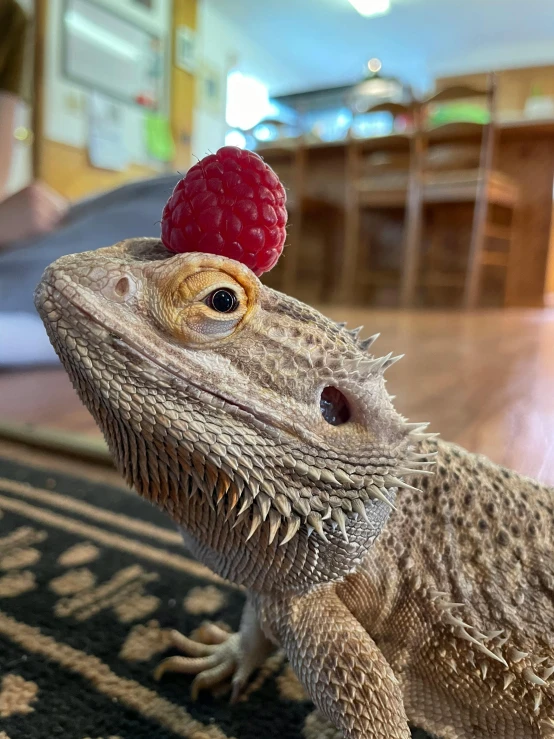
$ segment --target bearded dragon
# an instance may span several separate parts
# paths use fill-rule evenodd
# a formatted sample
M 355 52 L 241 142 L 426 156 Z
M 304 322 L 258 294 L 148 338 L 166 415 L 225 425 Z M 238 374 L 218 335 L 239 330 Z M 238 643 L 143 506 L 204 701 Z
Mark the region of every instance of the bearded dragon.
M 185 655 L 167 658 L 158 669 L 195 674 L 194 692 L 233 676 L 235 697 L 275 645 L 280 645 L 318 709 L 349 739 L 408 739 L 410 722 L 444 739 L 543 739 L 554 736 L 554 491 L 428 434 L 423 424 L 410 424 L 395 411 L 383 375 L 396 358 L 370 355 L 373 338 L 365 339 L 292 298 L 264 286 L 245 265 L 223 257 L 198 253 L 170 255 L 158 240 L 133 239 L 99 251 L 63 257 L 47 269 L 36 292 L 36 304 L 52 342 L 77 391 L 102 430 L 122 474 L 141 496 L 161 507 L 181 529 L 187 548 L 220 576 L 245 588 L 248 594 L 239 634 L 229 635 L 213 627 L 207 645 L 174 632 L 174 643 Z

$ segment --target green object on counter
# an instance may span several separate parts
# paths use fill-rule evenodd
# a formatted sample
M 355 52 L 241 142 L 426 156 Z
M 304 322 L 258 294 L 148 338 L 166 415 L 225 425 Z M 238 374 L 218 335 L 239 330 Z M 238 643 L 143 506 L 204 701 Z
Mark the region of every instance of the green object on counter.
M 171 161 L 174 157 L 175 153 L 175 148 L 168 118 L 157 113 L 147 111 L 145 119 L 145 129 L 146 147 L 149 155 L 154 158 L 163 162 Z
M 466 103 L 449 103 L 437 107 L 430 115 L 430 123 L 434 126 L 444 125 L 450 123 L 467 122 L 472 123 L 485 124 L 489 122 L 490 118 L 488 111 L 484 108 L 480 106 Z

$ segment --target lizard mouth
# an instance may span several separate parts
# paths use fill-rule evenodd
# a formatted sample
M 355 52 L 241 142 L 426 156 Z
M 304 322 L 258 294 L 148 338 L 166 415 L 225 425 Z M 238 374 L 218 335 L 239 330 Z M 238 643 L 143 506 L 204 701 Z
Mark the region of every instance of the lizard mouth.
M 129 338 L 124 339 L 115 332 L 108 322 L 103 320 L 90 308 L 84 302 L 81 295 L 81 302 L 76 301 L 59 289 L 60 294 L 76 309 L 97 325 L 104 329 L 111 338 L 112 345 L 122 354 L 141 362 L 148 361 L 155 365 L 165 373 L 178 380 L 182 380 L 182 376 L 173 370 L 172 367 L 158 361 L 156 357 L 145 351 L 143 347 L 136 344 Z M 203 388 L 187 377 L 187 384 L 192 387 L 198 392 L 210 396 L 252 418 L 256 417 L 252 410 L 244 404 L 231 399 L 225 394 Z
M 120 352 L 140 361 L 146 360 L 153 363 L 167 374 L 178 380 L 182 380 L 181 375 L 172 371 L 171 367 L 168 367 L 136 346 L 131 341 L 126 340 L 114 335 L 112 339 L 112 343 Z M 217 399 L 227 405 L 232 407 L 253 418 L 255 417 L 251 410 L 245 405 L 230 399 L 225 395 L 212 390 L 208 391 L 187 378 L 187 384 L 195 389 L 200 393 L 208 395 Z
M 82 292 L 78 294 L 78 300 L 62 289 L 56 288 L 57 292 L 78 311 L 88 319 L 101 328 L 109 335 L 112 344 L 120 354 L 136 360 L 141 364 L 146 361 L 155 365 L 167 376 L 178 382 L 183 382 L 183 374 L 179 369 L 171 364 L 160 362 L 152 353 L 145 351 L 144 347 L 128 336 L 124 338 L 118 334 L 111 323 L 98 314 L 88 302 Z M 228 393 L 219 391 L 214 387 L 206 388 L 195 382 L 191 377 L 187 375 L 186 382 L 189 389 L 203 402 L 211 403 L 212 399 L 224 406 L 231 412 L 243 419 L 247 419 L 251 423 L 262 423 L 266 433 L 272 433 L 273 429 L 274 419 L 260 407 L 252 408 L 247 403 L 242 403 Z M 281 432 L 285 432 L 295 439 L 293 431 L 288 428 L 280 428 Z

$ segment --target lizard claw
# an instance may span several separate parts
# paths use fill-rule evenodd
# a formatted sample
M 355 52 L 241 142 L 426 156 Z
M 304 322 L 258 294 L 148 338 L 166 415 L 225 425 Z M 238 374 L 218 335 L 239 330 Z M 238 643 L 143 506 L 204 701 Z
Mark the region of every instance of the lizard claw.
M 244 678 L 238 674 L 240 673 L 238 671 L 233 678 L 231 695 L 230 702 L 233 705 L 238 703 L 242 692 L 248 679 L 248 675 Z
M 171 632 L 171 645 L 187 656 L 174 656 L 164 659 L 157 667 L 154 672 L 154 678 L 159 681 L 163 675 L 168 672 L 196 675 L 191 687 L 192 700 L 196 700 L 200 691 L 206 689 L 212 689 L 236 673 L 237 678 L 240 674 L 239 666 L 240 640 L 238 634 L 231 634 L 213 624 L 207 624 L 198 630 L 197 636 L 212 643 L 205 643 L 191 639 L 176 631 Z M 244 683 L 241 675 L 241 680 L 233 680 L 233 696 L 238 696 Z

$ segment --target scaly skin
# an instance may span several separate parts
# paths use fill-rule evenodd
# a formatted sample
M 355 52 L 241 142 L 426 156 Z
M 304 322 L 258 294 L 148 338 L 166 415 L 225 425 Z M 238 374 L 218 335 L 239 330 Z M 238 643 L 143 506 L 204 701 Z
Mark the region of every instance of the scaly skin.
M 382 374 L 394 359 L 374 359 L 366 352 L 370 344 L 303 304 L 267 288 L 244 266 L 223 258 L 200 254 L 169 255 L 156 240 L 131 240 L 107 249 L 62 258 L 47 270 L 36 292 L 36 303 L 52 341 L 79 394 L 101 427 L 122 473 L 141 495 L 164 509 L 181 528 L 190 551 L 220 575 L 247 588 L 248 598 L 239 634 L 231 637 L 212 626 L 202 644 L 175 633 L 175 645 L 188 656 L 169 657 L 158 669 L 195 673 L 194 692 L 233 675 L 235 696 L 275 643 L 281 645 L 318 709 L 349 739 L 408 739 L 408 720 L 445 739 L 536 739 L 554 736 L 554 491 L 453 446 L 439 442 L 395 413 Z M 324 387 L 340 388 L 351 414 L 340 426 L 327 423 L 319 406 Z M 205 302 L 208 295 L 222 286 L 235 292 L 240 303 L 233 313 L 219 314 Z M 436 457 L 436 474 L 428 469 Z

